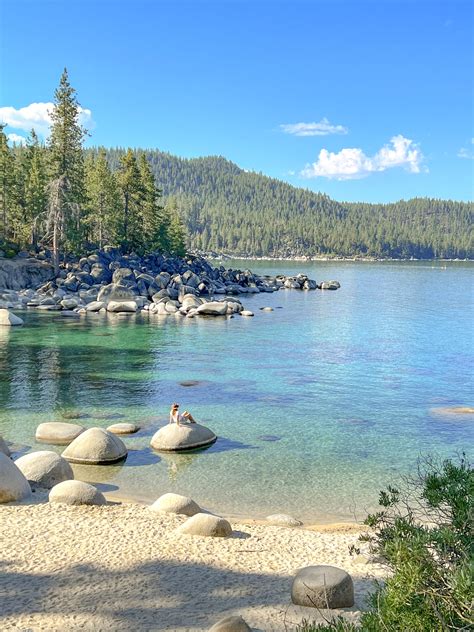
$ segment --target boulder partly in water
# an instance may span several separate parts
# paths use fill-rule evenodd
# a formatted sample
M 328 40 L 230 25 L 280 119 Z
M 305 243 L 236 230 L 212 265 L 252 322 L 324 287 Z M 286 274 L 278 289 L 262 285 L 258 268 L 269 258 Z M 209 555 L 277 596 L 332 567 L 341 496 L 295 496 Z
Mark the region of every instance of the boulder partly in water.
M 35 437 L 37 441 L 54 445 L 67 445 L 80 435 L 85 429 L 85 428 L 77 424 L 62 422 L 44 422 L 37 427 Z
M 128 452 L 124 443 L 115 435 L 102 428 L 90 428 L 78 436 L 63 452 L 62 456 L 70 462 L 80 464 L 96 464 L 103 465 L 113 463 L 122 460 L 126 457 Z
M 206 447 L 213 444 L 217 440 L 217 436 L 208 428 L 198 423 L 185 423 L 179 424 L 172 423 L 163 427 L 155 433 L 151 440 L 150 444 L 155 450 L 162 451 L 177 451 L 197 449 Z
M 0 326 L 19 326 L 24 324 L 23 320 L 12 313 L 7 309 L 2 308 L 0 311 Z
M 117 435 L 132 434 L 136 433 L 140 430 L 139 426 L 135 424 L 126 422 L 121 422 L 114 424 L 110 425 L 107 429 L 107 431 Z
M 55 452 L 49 451 L 39 451 L 24 455 L 15 461 L 16 466 L 20 469 L 29 483 L 46 489 L 50 489 L 59 483 L 68 480 L 74 479 L 74 475 L 71 467 L 67 461 Z

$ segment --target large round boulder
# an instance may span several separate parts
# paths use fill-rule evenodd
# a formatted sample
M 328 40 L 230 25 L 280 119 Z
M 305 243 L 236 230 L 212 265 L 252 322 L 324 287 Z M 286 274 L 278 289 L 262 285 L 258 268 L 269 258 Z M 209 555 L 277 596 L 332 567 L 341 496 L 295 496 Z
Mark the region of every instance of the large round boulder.
M 92 485 L 81 481 L 71 480 L 59 483 L 52 488 L 49 494 L 49 502 L 54 503 L 60 503 L 70 505 L 106 505 L 106 500 L 102 493 Z
M 70 443 L 85 430 L 85 428 L 77 424 L 62 422 L 44 422 L 37 427 L 35 437 L 37 441 L 47 443 L 54 445 L 67 445 Z
M 202 513 L 197 513 L 177 528 L 177 532 L 182 534 L 212 537 L 226 537 L 232 535 L 232 527 L 228 521 L 221 517 L 210 514 Z
M 49 451 L 38 451 L 23 456 L 15 461 L 16 466 L 20 469 L 29 483 L 43 488 L 50 489 L 60 482 L 68 480 L 74 479 L 74 475 L 71 467 L 67 461 L 55 452 Z
M 6 443 L 2 437 L 0 435 L 0 453 L 2 453 L 6 455 L 8 458 L 11 454 L 11 453 Z
M 251 629 L 245 621 L 241 616 L 229 616 L 222 619 L 212 626 L 209 630 L 209 632 L 251 632 Z
M 13 314 L 7 309 L 2 308 L 0 311 L 0 326 L 14 326 L 23 325 L 24 321 L 20 318 Z
M 0 451 L 0 503 L 4 503 L 21 500 L 27 497 L 31 494 L 31 489 L 27 480 L 23 474 L 11 459 Z
M 201 508 L 190 498 L 178 494 L 170 493 L 166 493 L 156 500 L 150 507 L 151 510 L 164 513 L 182 514 L 190 517 L 201 512 Z
M 159 451 L 179 451 L 196 449 L 206 447 L 212 444 L 217 440 L 217 436 L 208 428 L 200 424 L 195 423 L 191 424 L 185 423 L 179 425 L 172 423 L 163 427 L 155 433 L 150 442 L 152 447 Z
M 80 464 L 110 464 L 124 459 L 127 455 L 127 449 L 124 443 L 115 435 L 102 428 L 90 428 L 78 436 L 64 451 L 61 455 L 70 462 Z
M 304 567 L 298 572 L 293 581 L 291 592 L 292 602 L 297 605 L 324 609 L 326 608 L 333 609 L 351 607 L 354 605 L 354 590 L 352 578 L 346 571 L 336 567 L 324 565 Z

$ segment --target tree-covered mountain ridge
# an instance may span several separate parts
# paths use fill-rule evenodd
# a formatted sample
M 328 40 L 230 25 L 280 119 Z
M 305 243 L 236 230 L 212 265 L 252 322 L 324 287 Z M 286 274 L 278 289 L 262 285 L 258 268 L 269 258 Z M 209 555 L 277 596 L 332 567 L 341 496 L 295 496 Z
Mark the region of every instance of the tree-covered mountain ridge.
M 237 256 L 273 257 L 320 256 L 414 258 L 426 259 L 437 258 L 474 258 L 473 203 L 425 198 L 417 198 L 382 204 L 337 202 L 324 194 L 297 187 L 259 173 L 246 171 L 223 157 L 182 158 L 157 150 L 136 150 L 138 154 L 145 153 L 157 183 L 166 199 L 171 197 L 175 199 L 188 233 L 188 245 L 191 250 L 210 251 Z M 125 149 L 107 149 L 107 156 L 112 169 L 117 168 Z

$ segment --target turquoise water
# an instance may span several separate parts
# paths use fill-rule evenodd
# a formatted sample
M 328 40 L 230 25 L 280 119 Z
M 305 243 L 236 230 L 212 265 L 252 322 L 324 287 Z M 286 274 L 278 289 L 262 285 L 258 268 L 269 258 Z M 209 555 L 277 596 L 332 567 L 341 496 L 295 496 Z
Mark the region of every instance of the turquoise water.
M 309 521 L 363 518 L 367 509 L 375 506 L 379 489 L 416 465 L 419 454 L 434 453 L 447 457 L 472 448 L 474 437 L 474 415 L 451 415 L 437 408 L 473 405 L 473 267 L 470 263 L 235 262 L 262 273 L 305 272 L 317 280 L 338 279 L 342 287 L 336 292 L 288 292 L 242 297 L 244 305 L 255 312 L 255 318 L 213 319 L 91 315 L 78 320 L 27 311 L 24 328 L 0 329 L 0 432 L 22 452 L 46 448 L 34 441 L 34 430 L 41 421 L 61 420 L 63 411 L 81 413 L 83 426 L 107 426 L 115 421 L 136 421 L 144 427 L 139 434 L 125 439 L 130 451 L 125 464 L 103 467 L 75 466 L 76 477 L 102 484 L 104 489 L 150 501 L 169 490 L 191 496 L 207 508 L 226 514 L 262 517 L 281 510 Z M 206 451 L 185 455 L 158 455 L 149 448 L 150 437 L 167 419 L 169 404 L 175 400 L 219 435 L 219 441 Z M 191 387 L 179 384 L 190 379 L 199 382 Z M 274 306 L 274 312 L 260 312 L 259 307 Z

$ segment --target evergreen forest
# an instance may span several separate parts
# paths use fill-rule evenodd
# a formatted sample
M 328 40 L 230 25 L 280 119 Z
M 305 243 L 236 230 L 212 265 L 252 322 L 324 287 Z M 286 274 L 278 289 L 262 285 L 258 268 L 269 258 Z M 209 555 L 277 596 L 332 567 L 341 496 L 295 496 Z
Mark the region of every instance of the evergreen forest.
M 145 152 L 152 171 L 166 199 L 171 195 L 178 206 L 188 233 L 188 244 L 191 249 L 247 256 L 295 256 L 336 255 L 348 257 L 361 256 L 428 259 L 435 258 L 474 258 L 474 203 L 424 198 L 419 198 L 387 204 L 340 203 L 323 194 L 292 186 L 284 182 L 253 172 L 248 172 L 222 157 L 184 159 L 154 150 Z M 116 149 L 106 151 L 111 164 L 117 166 L 124 150 Z
M 61 251 L 80 253 L 106 245 L 120 246 L 126 252 L 144 253 L 158 250 L 181 256 L 188 250 L 242 256 L 324 256 L 414 258 L 474 258 L 473 221 L 474 203 L 421 198 L 387 204 L 338 203 L 326 195 L 290 185 L 255 172 L 248 172 L 222 157 L 184 159 L 157 150 L 84 148 L 87 132 L 79 123 L 79 104 L 65 68 L 54 97 L 51 132 L 46 143 L 41 143 L 33 129 L 25 146 L 10 146 L 0 123 L 0 250 L 11 253 L 20 248 L 51 247 L 58 258 Z

